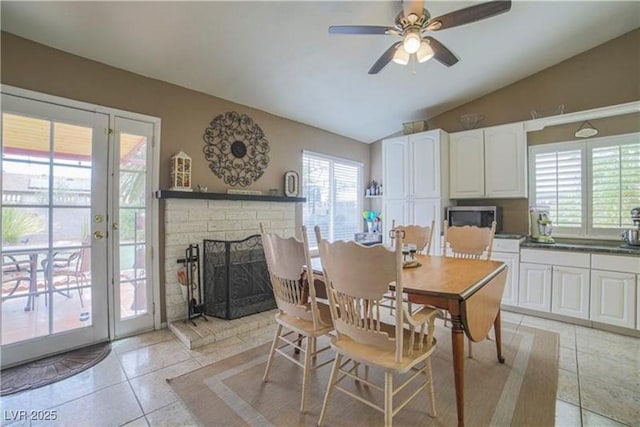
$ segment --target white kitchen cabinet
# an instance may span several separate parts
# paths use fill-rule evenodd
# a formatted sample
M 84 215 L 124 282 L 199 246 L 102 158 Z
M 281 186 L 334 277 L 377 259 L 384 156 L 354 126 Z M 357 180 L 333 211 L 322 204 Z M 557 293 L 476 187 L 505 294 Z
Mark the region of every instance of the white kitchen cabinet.
M 591 270 L 591 304 L 590 317 L 592 321 L 630 328 L 636 327 L 636 275 L 631 273 L 600 270 Z
M 590 270 L 586 268 L 580 268 L 560 266 L 553 266 L 552 273 L 552 281 L 551 312 L 554 313 L 584 319 L 589 319 L 590 277 Z
M 507 239 L 495 238 L 493 242 L 491 259 L 503 262 L 508 266 L 508 273 L 501 303 L 504 305 L 516 307 L 518 304 L 518 284 L 519 278 L 520 256 L 519 254 L 521 239 Z
M 384 140 L 382 146 L 383 183 L 384 187 L 383 202 L 383 218 L 386 232 L 394 221 L 399 225 L 414 225 L 429 226 L 435 221 L 434 234 L 439 237 L 442 227 L 442 218 L 444 207 L 449 205 L 448 194 L 448 135 L 440 129 Z M 436 254 L 440 250 L 439 239 L 434 239 L 433 246 Z M 388 233 L 384 232 L 383 236 L 385 243 L 389 243 Z
M 589 308 L 589 284 L 590 254 L 582 252 L 556 251 L 522 248 L 520 255 L 520 261 L 519 306 L 526 308 L 581 318 L 588 318 Z
M 483 198 L 485 193 L 484 148 L 484 135 L 482 129 L 466 131 L 450 134 L 450 196 L 452 199 L 459 198 Z
M 527 177 L 526 136 L 522 122 L 455 133 L 450 135 L 450 197 L 454 199 L 475 198 L 506 198 L 527 197 Z
M 520 262 L 520 270 L 518 304 L 520 307 L 547 312 L 551 311 L 551 295 L 552 269 L 552 265 L 524 263 Z
M 383 178 L 384 192 L 383 197 L 387 199 L 405 199 L 409 194 L 409 143 L 407 137 L 400 137 L 383 141 L 382 148 Z
M 636 319 L 640 304 L 640 298 L 638 294 L 640 267 L 640 258 L 636 256 L 625 256 L 598 254 L 592 254 L 591 287 L 591 320 L 598 322 L 630 328 L 640 328 Z

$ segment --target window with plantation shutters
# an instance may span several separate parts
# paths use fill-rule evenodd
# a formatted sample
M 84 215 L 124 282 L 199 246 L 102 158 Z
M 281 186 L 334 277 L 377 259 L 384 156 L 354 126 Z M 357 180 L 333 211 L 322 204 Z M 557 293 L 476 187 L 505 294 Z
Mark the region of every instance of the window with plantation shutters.
M 627 228 L 633 225 L 630 216 L 630 210 L 640 205 L 640 142 L 631 139 L 625 144 L 607 142 L 600 144 L 591 144 L 590 148 L 591 168 L 592 172 L 591 177 L 591 224 L 594 229 L 614 229 Z
M 303 222 L 307 227 L 311 249 L 317 249 L 317 244 L 314 231 L 315 226 L 319 227 L 323 236 L 331 241 L 340 240 L 353 240 L 354 234 L 361 231 L 362 224 L 361 209 L 361 195 L 362 165 L 357 163 L 346 160 L 305 151 L 303 157 L 302 187 L 304 196 L 307 200 L 303 207 Z
M 535 173 L 535 183 L 533 187 L 535 196 L 533 204 L 540 206 L 548 206 L 556 228 L 566 228 L 578 229 L 582 227 L 583 181 L 583 171 L 582 150 L 568 149 L 548 152 L 537 152 L 534 157 Z
M 620 230 L 633 226 L 630 216 L 631 209 L 640 206 L 640 134 L 635 133 L 567 143 L 548 144 L 530 147 L 530 181 L 531 187 L 530 204 L 549 206 L 554 226 L 554 235 L 572 235 L 607 238 L 618 237 Z

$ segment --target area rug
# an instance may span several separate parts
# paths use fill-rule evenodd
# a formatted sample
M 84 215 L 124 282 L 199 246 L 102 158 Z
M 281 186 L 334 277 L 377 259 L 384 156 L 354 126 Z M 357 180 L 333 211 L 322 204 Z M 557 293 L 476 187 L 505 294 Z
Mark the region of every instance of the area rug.
M 95 365 L 104 359 L 110 352 L 111 348 L 110 343 L 101 343 L 42 359 L 0 371 L 0 395 L 4 396 L 44 386 L 69 377 L 81 372 Z
M 330 373 L 331 363 L 312 372 L 307 408 L 304 414 L 299 413 L 302 370 L 281 356 L 276 358 L 268 382 L 263 384 L 262 379 L 270 343 L 250 350 L 167 381 L 171 387 L 197 420 L 204 426 L 222 425 L 229 426 L 316 426 Z M 470 426 L 553 426 L 555 421 L 555 408 L 558 379 L 559 334 L 503 322 L 503 353 L 506 358 L 506 364 L 499 364 L 496 359 L 495 341 L 486 341 L 473 344 L 473 359 L 465 358 L 465 423 Z M 419 395 L 393 418 L 395 426 L 456 426 L 457 420 L 449 329 L 441 326 L 437 331 L 438 347 L 432 358 L 432 365 L 436 397 L 437 417 L 431 418 L 427 394 Z M 383 418 L 381 413 L 340 392 L 334 392 L 325 419 L 326 426 L 383 426 Z M 344 380 L 354 392 L 382 398 L 376 390 Z M 372 369 L 369 376 L 379 381 L 383 378 L 382 372 Z

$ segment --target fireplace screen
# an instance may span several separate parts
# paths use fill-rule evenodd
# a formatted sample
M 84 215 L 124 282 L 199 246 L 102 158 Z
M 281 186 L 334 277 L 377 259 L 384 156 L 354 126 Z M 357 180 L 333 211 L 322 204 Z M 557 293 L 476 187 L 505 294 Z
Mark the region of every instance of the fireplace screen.
M 203 244 L 204 250 L 203 276 L 204 290 L 204 311 L 207 315 L 227 319 L 232 319 L 272 309 L 276 306 L 263 249 L 261 236 L 255 235 L 239 241 L 204 240 Z

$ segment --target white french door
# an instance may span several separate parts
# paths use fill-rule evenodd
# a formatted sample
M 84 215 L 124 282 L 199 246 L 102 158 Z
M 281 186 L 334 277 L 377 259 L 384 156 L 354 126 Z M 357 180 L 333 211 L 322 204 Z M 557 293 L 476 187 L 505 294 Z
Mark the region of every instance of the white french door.
M 147 209 L 152 203 L 152 190 L 149 169 L 150 161 L 153 157 L 153 146 L 154 128 L 153 123 L 114 116 L 114 142 L 111 157 L 112 177 L 111 198 L 112 202 L 110 211 L 113 233 L 111 253 L 113 254 L 114 312 L 114 336 L 119 337 L 129 335 L 134 332 L 152 328 L 153 322 L 152 276 L 150 267 L 152 246 L 149 239 L 152 221 Z
M 159 131 L 159 119 L 107 109 L 98 111 L 85 104 L 21 90 L 7 90 L 3 88 L 1 126 L 2 206 L 2 294 L 0 334 L 2 367 L 153 328 L 160 320 L 154 309 L 158 298 L 152 256 L 157 233 L 155 223 L 157 204 L 152 198 L 152 188 L 157 177 L 153 165 L 158 163 L 153 141 Z
M 108 115 L 2 94 L 2 252 L 3 264 L 2 287 L 2 366 L 8 365 L 108 339 L 107 273 L 107 266 L 103 261 L 107 256 L 107 199 L 106 194 L 108 147 Z

